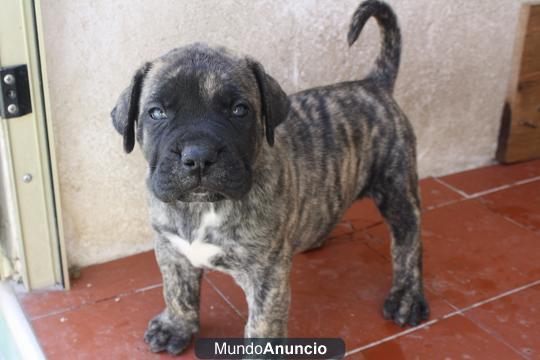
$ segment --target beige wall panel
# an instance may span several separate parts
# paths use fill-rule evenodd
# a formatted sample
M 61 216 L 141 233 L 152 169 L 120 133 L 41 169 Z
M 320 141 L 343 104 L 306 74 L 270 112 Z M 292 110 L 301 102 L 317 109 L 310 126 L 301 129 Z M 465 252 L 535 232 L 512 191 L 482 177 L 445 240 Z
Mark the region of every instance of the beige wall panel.
M 43 3 L 43 12 L 50 92 L 64 214 L 65 233 L 70 262 L 81 265 L 102 262 L 152 247 L 144 195 L 145 165 L 139 152 L 126 156 L 122 151 L 122 141 L 111 125 L 109 114 L 121 90 L 128 84 L 135 69 L 147 59 L 151 59 L 174 47 L 197 41 L 221 44 L 259 59 L 288 92 L 333 82 L 360 78 L 371 65 L 378 50 L 378 33 L 374 24 L 370 24 L 351 50 L 346 45 L 346 32 L 351 15 L 359 1 L 212 0 L 172 1 L 51 0 Z M 417 132 L 421 176 L 439 175 L 487 164 L 493 160 L 501 111 L 509 74 L 512 50 L 520 0 L 391 0 L 400 20 L 404 39 L 403 59 L 395 95 L 410 118 Z

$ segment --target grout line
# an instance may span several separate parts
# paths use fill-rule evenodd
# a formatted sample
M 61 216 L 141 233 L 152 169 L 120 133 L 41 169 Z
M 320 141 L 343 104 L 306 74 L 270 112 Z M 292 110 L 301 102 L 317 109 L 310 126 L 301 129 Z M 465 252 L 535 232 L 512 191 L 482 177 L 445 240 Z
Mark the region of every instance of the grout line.
M 522 223 L 510 217 L 503 212 L 500 211 L 496 209 L 492 209 L 489 205 L 490 201 L 486 199 L 479 199 L 479 204 L 485 208 L 487 210 L 496 215 L 501 217 L 507 221 L 519 227 L 524 230 L 531 232 L 536 235 L 540 234 L 537 228 L 533 226 Z
M 491 336 L 511 349 L 517 354 L 521 357 L 527 360 L 529 360 L 529 359 L 526 355 L 521 352 L 511 344 L 509 343 L 498 333 L 474 318 L 475 317 L 467 316 L 465 317 L 472 322 L 478 327 Z
M 512 187 L 527 184 L 535 181 L 540 180 L 540 176 L 521 180 L 508 184 L 485 190 L 477 193 L 469 194 L 457 188 L 452 185 L 447 183 L 443 180 L 437 177 L 430 177 L 435 181 L 461 196 L 462 198 L 441 203 L 429 206 L 421 209 L 421 212 L 424 213 L 429 211 L 458 203 L 464 201 L 478 198 L 488 194 L 508 189 Z M 384 221 L 379 221 L 379 222 L 371 224 L 363 228 L 358 230 L 367 230 L 384 223 Z M 353 232 L 356 232 L 357 230 L 353 225 Z M 351 220 L 347 220 L 347 222 L 351 222 L 355 219 Z M 526 229 L 531 230 L 530 227 Z
M 380 252 L 371 246 L 370 247 L 369 241 L 368 242 L 364 242 L 364 243 L 367 247 L 378 255 L 385 260 L 391 262 L 391 257 L 385 254 L 380 253 Z M 364 236 L 368 238 L 368 240 L 376 241 L 377 241 L 378 238 L 377 238 L 364 229 L 363 232 Z M 386 239 L 382 239 L 383 241 Z
M 386 224 L 387 223 L 383 220 L 382 220 L 375 223 L 369 225 L 361 229 L 355 230 L 356 231 L 365 231 L 373 228 L 378 226 L 382 224 Z
M 468 199 L 475 199 L 479 197 L 504 190 L 510 189 L 516 183 L 510 183 L 512 184 L 507 184 L 492 188 L 486 190 L 471 194 L 468 197 Z
M 29 318 L 30 321 L 39 320 L 48 317 L 58 315 L 64 313 L 76 311 L 84 307 L 93 305 L 112 300 L 123 298 L 133 294 L 141 293 L 155 288 L 161 287 L 163 285 L 160 283 L 158 284 L 150 285 L 145 287 L 116 294 L 106 297 L 101 298 L 87 302 L 85 302 L 69 307 L 59 309 L 43 314 L 39 315 Z
M 527 289 L 540 284 L 540 279 L 510 290 L 488 299 L 473 304 L 461 309 L 458 309 L 445 315 L 440 318 L 431 320 L 416 327 L 412 328 L 373 342 L 347 352 L 345 357 L 368 349 L 381 344 L 419 330 L 443 320 L 453 317 L 457 315 L 462 315 L 466 312 L 491 302 L 498 300 L 502 298 Z
M 158 283 L 158 284 L 151 285 L 141 288 L 137 289 L 132 293 L 139 293 L 143 292 L 157 288 L 162 287 L 163 285 L 162 283 Z
M 423 209 L 422 208 L 422 213 L 424 213 L 433 210 L 451 205 L 468 200 L 467 198 L 459 198 L 461 199 L 453 200 L 452 200 L 434 205 L 432 205 Z
M 241 319 L 246 320 L 246 319 L 242 313 L 236 307 L 214 283 L 206 276 L 204 276 L 204 278 L 210 285 L 221 297 L 233 310 Z
M 535 181 L 540 180 L 540 176 L 537 176 L 535 177 L 522 180 L 520 180 L 514 183 L 514 185 L 522 185 L 530 183 Z
M 465 198 L 468 198 L 469 195 L 461 190 L 447 183 L 440 178 L 436 177 L 433 178 L 433 179 L 442 185 L 450 189 Z
M 345 357 L 355 354 L 376 346 L 389 341 L 419 330 L 432 325 L 445 318 L 439 319 L 434 319 L 420 325 L 387 337 L 373 342 L 358 348 L 349 351 L 345 353 Z
M 536 234 L 538 230 L 534 227 L 530 226 L 528 226 L 513 219 L 502 213 L 500 213 L 491 209 L 487 209 L 499 215 L 503 216 L 504 219 L 520 227 L 525 230 L 530 231 Z
M 503 218 L 507 221 L 525 230 L 533 232 L 535 234 L 537 233 L 537 229 L 533 226 L 529 226 L 523 223 L 521 223 L 508 216 L 504 213 L 500 212 L 495 209 L 490 208 L 485 199 L 480 199 L 479 203 L 487 210 Z
M 31 322 L 45 318 L 57 315 L 63 313 L 70 312 L 78 310 L 87 305 L 91 305 L 96 303 L 94 302 L 90 303 L 86 303 L 71 307 L 59 309 L 51 312 L 33 317 L 28 318 Z
M 530 183 L 540 180 L 540 176 L 520 180 L 496 187 L 492 188 L 482 191 L 471 194 L 469 194 L 447 183 L 443 180 L 439 178 L 432 178 L 441 184 L 447 186 L 447 187 L 463 196 L 466 199 L 473 199 L 499 191 L 506 190 L 513 187 Z
M 518 292 L 522 291 L 540 284 L 540 279 L 521 286 L 507 291 L 495 296 L 478 302 L 474 304 L 468 306 L 458 310 L 463 313 L 476 308 L 483 305 L 500 299 L 507 296 L 512 295 Z

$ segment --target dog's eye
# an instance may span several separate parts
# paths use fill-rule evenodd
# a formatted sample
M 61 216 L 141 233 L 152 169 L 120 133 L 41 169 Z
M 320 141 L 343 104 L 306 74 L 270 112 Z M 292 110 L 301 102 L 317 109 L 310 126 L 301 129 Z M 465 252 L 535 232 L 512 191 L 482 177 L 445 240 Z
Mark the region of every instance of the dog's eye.
M 167 118 L 167 115 L 164 110 L 158 107 L 154 107 L 149 110 L 149 114 L 152 119 L 157 120 L 163 120 Z
M 249 109 L 247 105 L 243 103 L 237 103 L 233 105 L 232 109 L 232 113 L 234 116 L 241 117 L 245 116 L 249 111 Z

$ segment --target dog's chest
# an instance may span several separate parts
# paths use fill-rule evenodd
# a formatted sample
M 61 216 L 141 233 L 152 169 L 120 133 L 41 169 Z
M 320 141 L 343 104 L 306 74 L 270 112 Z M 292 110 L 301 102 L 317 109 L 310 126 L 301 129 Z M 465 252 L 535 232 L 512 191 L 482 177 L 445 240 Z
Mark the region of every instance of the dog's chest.
M 223 219 L 213 209 L 201 215 L 199 226 L 191 231 L 191 235 L 188 239 L 177 234 L 169 232 L 165 232 L 164 234 L 174 248 L 188 259 L 194 267 L 214 268 L 213 261 L 224 255 L 224 251 L 222 247 L 210 242 L 209 239 L 215 239 L 219 236 L 218 231 L 220 225 Z

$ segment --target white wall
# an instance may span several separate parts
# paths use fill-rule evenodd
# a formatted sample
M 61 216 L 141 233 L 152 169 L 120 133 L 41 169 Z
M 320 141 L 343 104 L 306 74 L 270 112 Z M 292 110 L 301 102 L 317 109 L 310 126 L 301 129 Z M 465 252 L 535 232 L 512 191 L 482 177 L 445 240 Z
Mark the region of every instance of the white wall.
M 144 190 L 145 165 L 138 151 L 128 156 L 122 153 L 122 141 L 111 125 L 109 114 L 121 90 L 128 84 L 135 69 L 146 60 L 151 59 L 174 47 L 196 41 L 221 44 L 259 59 L 288 92 L 343 80 L 357 79 L 370 67 L 378 50 L 378 33 L 374 24 L 370 24 L 353 48 L 346 47 L 346 36 L 349 20 L 359 0 L 303 0 L 222 0 L 174 1 L 51 0 L 42 2 L 49 84 L 59 169 L 66 239 L 70 262 L 83 265 L 105 261 L 150 248 L 152 244 L 146 213 Z M 445 174 L 490 163 L 494 155 L 501 111 L 507 83 L 520 0 L 396 0 L 391 2 L 400 19 L 404 41 L 403 59 L 395 95 L 411 120 L 417 133 L 420 172 L 422 176 Z

